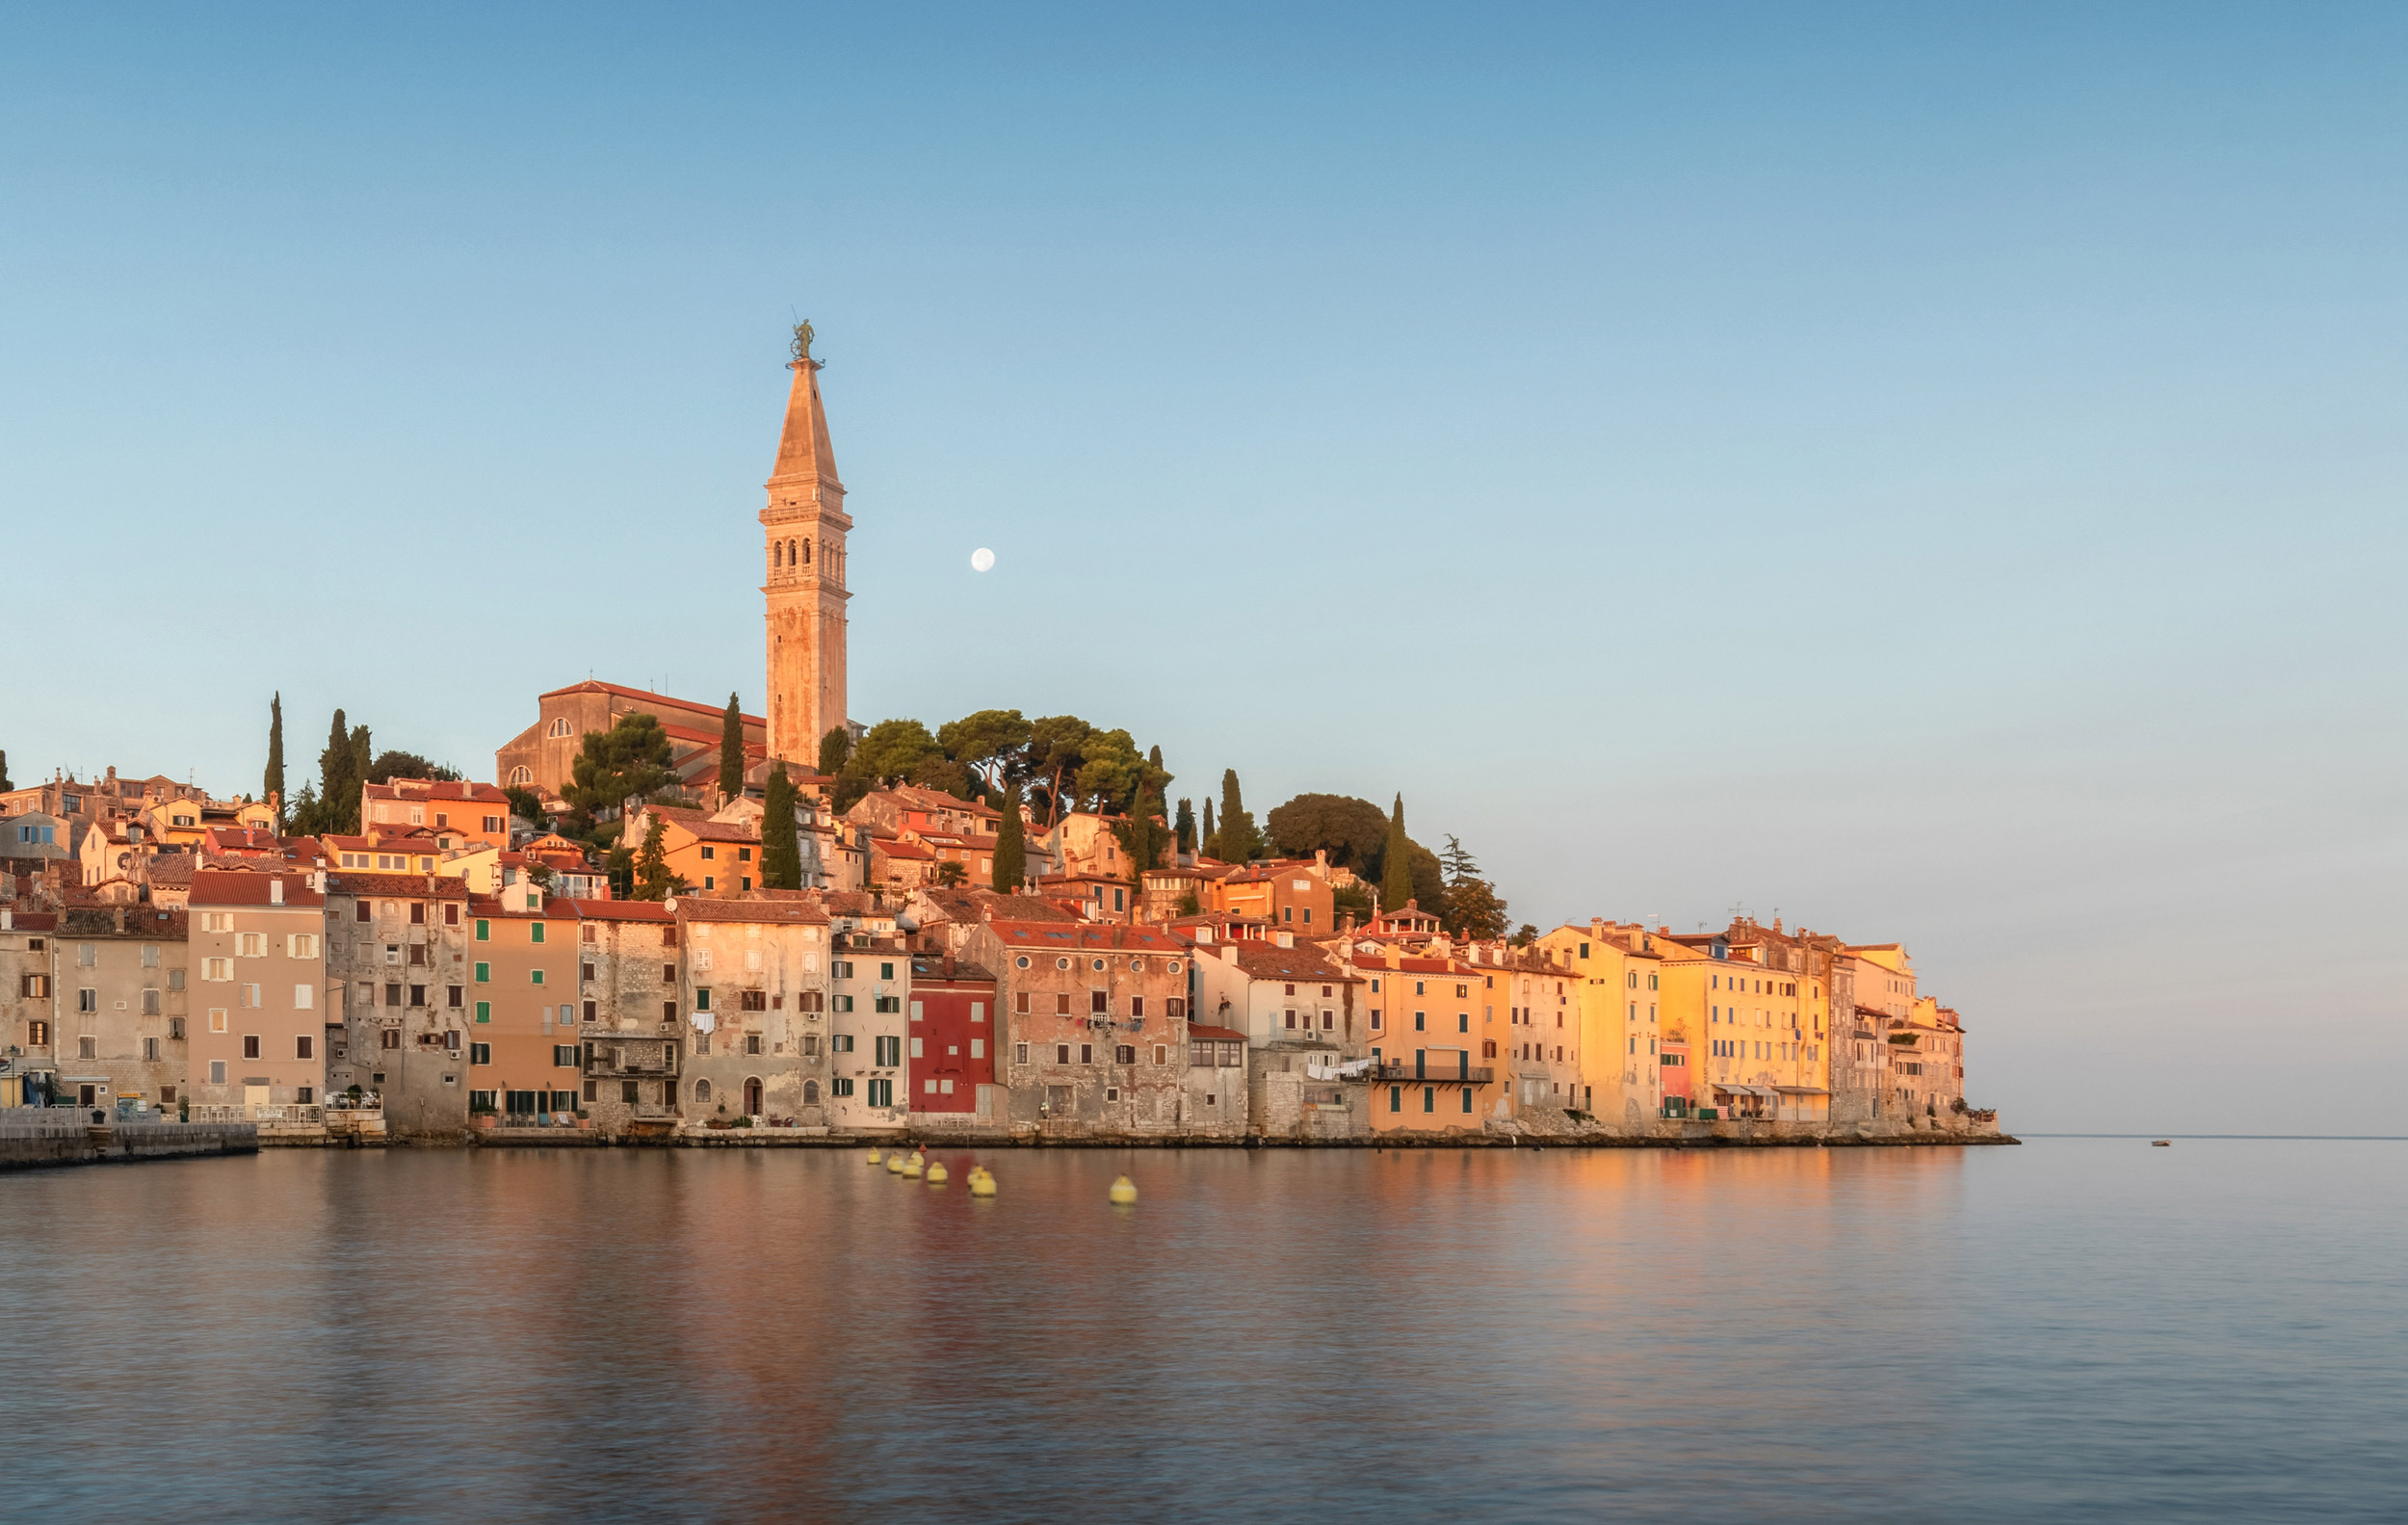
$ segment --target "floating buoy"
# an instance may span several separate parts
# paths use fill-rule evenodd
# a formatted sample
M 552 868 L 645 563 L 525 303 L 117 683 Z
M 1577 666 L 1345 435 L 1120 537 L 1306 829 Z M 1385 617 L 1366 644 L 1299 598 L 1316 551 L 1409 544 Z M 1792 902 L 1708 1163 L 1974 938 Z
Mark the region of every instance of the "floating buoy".
M 997 1194 L 997 1182 L 993 1174 L 981 1167 L 973 1168 L 968 1179 L 968 1190 L 971 1196 L 981 1198 L 993 1198 Z
M 900 1152 L 891 1152 L 886 1158 L 886 1168 L 889 1173 L 900 1173 L 903 1170 L 905 1163 L 904 1158 Z
M 924 1168 L 920 1156 L 914 1155 L 904 1163 L 900 1172 L 905 1179 L 919 1179 L 923 1177 Z
M 941 1162 L 930 1163 L 927 1168 L 925 1177 L 929 1186 L 942 1186 L 949 1179 L 949 1173 Z
M 1126 1206 L 1136 1204 L 1138 1197 L 1138 1191 L 1133 1181 L 1126 1174 L 1116 1177 L 1108 1194 L 1110 1201 L 1114 1205 Z
M 874 1146 L 868 1152 L 867 1163 L 873 1166 L 878 1165 L 881 1161 L 880 1152 Z

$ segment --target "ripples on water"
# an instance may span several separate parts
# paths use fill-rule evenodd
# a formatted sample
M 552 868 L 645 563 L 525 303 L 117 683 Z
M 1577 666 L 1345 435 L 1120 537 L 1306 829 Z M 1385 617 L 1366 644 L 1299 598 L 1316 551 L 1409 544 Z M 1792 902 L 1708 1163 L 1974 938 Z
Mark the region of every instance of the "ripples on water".
M 1002 1199 L 969 1201 L 958 1150 L 943 1192 L 868 1169 L 857 1152 L 294 1152 L 0 1177 L 11 1374 L 0 1398 L 10 1509 L 187 1517 L 1396 1519 L 2395 1520 L 2407 1514 L 2408 1339 L 2403 1339 L 2408 1144 L 2038 1141 L 2018 1149 L 996 1153 Z M 1107 1206 L 1106 1185 L 1126 1169 L 1144 1193 L 1134 1212 Z

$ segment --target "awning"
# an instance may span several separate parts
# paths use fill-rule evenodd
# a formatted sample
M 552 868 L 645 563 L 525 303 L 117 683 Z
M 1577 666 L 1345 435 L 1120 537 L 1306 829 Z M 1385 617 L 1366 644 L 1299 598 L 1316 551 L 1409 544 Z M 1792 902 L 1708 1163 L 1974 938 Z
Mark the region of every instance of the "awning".
M 1789 1086 L 1771 1088 L 1780 1093 L 1792 1095 L 1828 1095 L 1829 1091 L 1822 1088 Z
M 1736 1083 L 1715 1083 L 1714 1089 L 1728 1094 L 1745 1094 L 1770 1099 L 1775 1098 L 1777 1093 L 1773 1088 Z

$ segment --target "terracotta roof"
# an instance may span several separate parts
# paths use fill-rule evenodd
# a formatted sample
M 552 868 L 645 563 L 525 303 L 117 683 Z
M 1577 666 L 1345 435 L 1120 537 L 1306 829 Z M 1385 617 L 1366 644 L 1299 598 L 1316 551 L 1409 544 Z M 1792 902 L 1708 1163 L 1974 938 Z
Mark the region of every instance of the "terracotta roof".
M 235 906 L 267 907 L 271 905 L 271 884 L 281 881 L 283 888 L 282 908 L 323 908 L 326 897 L 309 886 L 309 876 L 303 873 L 203 869 L 195 872 L 190 897 L 193 906 Z
M 186 940 L 188 936 L 188 912 L 181 908 L 158 908 L 135 906 L 123 907 L 124 926 L 121 932 L 118 926 L 118 908 L 98 907 L 66 910 L 56 930 L 64 936 L 118 936 Z M 17 918 L 17 930 L 44 930 L 28 927 L 25 917 Z
M 829 918 L 823 907 L 808 900 L 789 901 L 718 900 L 680 895 L 667 903 L 680 918 L 699 921 L 770 924 L 827 924 Z
M 1210 1040 L 1244 1042 L 1246 1039 L 1243 1033 L 1233 1029 L 1191 1022 L 1186 1030 L 1191 1040 Z
M 58 912 L 16 911 L 12 916 L 12 930 L 29 932 L 49 932 L 55 930 L 58 918 Z
M 653 692 L 590 679 L 541 694 L 538 699 L 581 692 L 607 693 L 632 698 L 656 702 L 701 714 L 723 717 L 724 705 L 715 705 L 680 699 Z M 744 724 L 766 726 L 767 723 L 762 717 L 740 713 Z
M 331 895 L 369 896 L 388 896 L 407 898 L 468 899 L 469 893 L 464 880 L 455 877 L 365 872 L 353 870 L 328 870 L 327 878 L 327 893 Z
M 566 913 L 585 920 L 668 923 L 676 919 L 661 903 L 646 901 L 604 901 L 564 897 L 550 904 L 566 908 Z
M 1256 979 L 1331 983 L 1353 983 L 1358 977 L 1347 972 L 1318 946 L 1282 947 L 1270 940 L 1240 939 L 1215 945 L 1217 949 L 1237 949 L 1237 967 Z M 1216 952 L 1213 956 L 1225 958 L 1225 954 Z
M 931 850 L 919 843 L 909 842 L 897 838 L 874 839 L 872 845 L 874 851 L 886 856 L 908 859 L 933 860 L 935 855 Z
M 1178 953 L 1186 951 L 1189 943 L 1165 929 L 1140 925 L 1004 921 L 989 923 L 1006 945 L 1064 949 Z
M 759 841 L 758 828 L 740 822 L 719 822 L 711 820 L 708 813 L 694 808 L 651 804 L 647 804 L 644 809 L 679 826 L 700 840 L 754 843 Z
M 163 853 L 151 858 L 147 877 L 154 887 L 173 887 L 190 884 L 195 866 L 192 854 L 183 853 Z
M 966 960 L 955 960 L 950 976 L 945 971 L 945 958 L 940 955 L 915 955 L 912 960 L 914 981 L 940 984 L 951 982 L 993 985 L 995 976 L 982 965 Z
M 454 802 L 499 804 L 507 804 L 508 795 L 498 785 L 468 781 L 396 780 L 385 784 L 363 784 L 363 797 L 368 800 Z

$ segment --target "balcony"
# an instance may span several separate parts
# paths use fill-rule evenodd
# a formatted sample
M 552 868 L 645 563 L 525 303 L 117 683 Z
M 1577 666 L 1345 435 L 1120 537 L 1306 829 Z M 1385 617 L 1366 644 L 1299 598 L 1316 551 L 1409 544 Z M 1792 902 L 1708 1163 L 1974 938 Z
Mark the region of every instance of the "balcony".
M 1373 1065 L 1364 1078 L 1376 1083 L 1459 1084 L 1485 1085 L 1493 1081 L 1494 1067 L 1481 1065 L 1417 1065 L 1391 1061 Z

